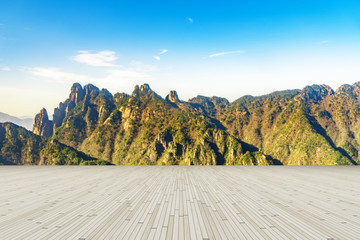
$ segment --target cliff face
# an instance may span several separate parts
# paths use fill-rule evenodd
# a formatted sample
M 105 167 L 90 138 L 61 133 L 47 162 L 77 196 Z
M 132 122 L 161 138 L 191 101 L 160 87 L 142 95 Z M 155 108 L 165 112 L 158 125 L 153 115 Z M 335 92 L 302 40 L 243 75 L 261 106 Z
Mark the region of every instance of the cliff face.
M 91 84 L 83 87 L 79 84 L 74 84 L 68 98 L 55 109 L 53 122 L 48 120 L 44 109 L 37 117 L 34 133 L 49 137 L 83 152 L 95 158 L 103 159 L 116 164 L 226 164 L 254 165 L 261 164 L 321 165 L 359 164 L 360 137 L 359 124 L 360 107 L 359 103 L 360 83 L 352 85 L 344 85 L 335 92 L 327 85 L 315 85 L 306 87 L 302 90 L 289 90 L 258 97 L 244 96 L 230 104 L 225 98 L 199 96 L 186 102 L 180 100 L 176 92 L 172 90 L 164 100 L 146 84 L 135 87 L 132 94 L 116 93 L 114 96 L 105 89 L 101 90 Z M 49 134 L 45 127 L 53 124 L 53 133 Z
M 59 107 L 54 109 L 53 119 L 54 127 L 56 128 L 60 127 L 67 113 L 71 111 L 76 105 L 79 102 L 83 100 L 86 93 L 94 88 L 98 89 L 92 85 L 87 85 L 87 89 L 83 89 L 81 85 L 77 83 L 76 83 L 72 85 L 71 91 L 69 97 L 65 102 L 59 104 Z
M 73 87 L 69 97 L 55 112 L 66 106 L 74 106 L 68 111 L 63 111 L 64 115 L 61 123 L 54 124 L 55 128 L 54 139 L 84 152 L 96 158 L 104 159 L 116 164 L 206 164 L 210 165 L 221 164 L 273 164 L 272 159 L 259 152 L 252 154 L 256 157 L 241 157 L 248 151 L 255 153 L 256 148 L 244 147 L 243 143 L 215 125 L 208 119 L 201 114 L 197 114 L 195 109 L 190 104 L 180 102 L 175 91 L 171 93 L 165 100 L 151 90 L 152 89 L 147 84 L 136 87 L 131 95 L 117 93 L 113 97 L 106 89 L 100 90 L 90 85 L 84 86 L 86 90 L 81 101 L 75 101 L 73 89 L 83 89 L 79 86 Z
M 48 137 L 46 138 L 52 137 L 53 133 L 53 122 L 49 120 L 47 112 L 45 108 L 43 108 L 40 112 L 40 113 L 35 116 L 35 119 L 33 127 L 33 133 L 41 136 Z
M 176 103 L 180 102 L 179 98 L 176 91 L 172 90 L 173 91 L 170 91 L 169 95 L 166 96 L 165 100 L 170 101 L 168 102 Z

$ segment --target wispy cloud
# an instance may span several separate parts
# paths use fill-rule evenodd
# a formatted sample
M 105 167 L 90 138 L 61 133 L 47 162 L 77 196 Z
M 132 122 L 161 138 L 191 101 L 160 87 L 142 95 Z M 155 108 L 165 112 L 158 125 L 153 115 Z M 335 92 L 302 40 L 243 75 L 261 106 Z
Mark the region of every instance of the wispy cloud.
M 92 53 L 89 51 L 78 51 L 79 54 L 73 57 L 74 60 L 81 63 L 84 63 L 91 66 L 104 67 L 119 67 L 121 66 L 114 63 L 118 58 L 116 55 L 116 52 L 112 51 L 105 50 L 96 53 Z
M 160 56 L 157 56 L 160 55 L 167 53 L 169 51 L 166 49 L 162 49 L 159 53 L 159 54 L 155 56 L 154 57 L 155 60 L 160 61 L 161 60 Z
M 187 18 L 187 20 L 189 23 L 193 23 L 194 22 L 193 18 Z
M 10 67 L 6 66 L 5 66 L 0 69 L 3 71 L 9 71 L 12 69 Z
M 323 44 L 321 45 L 327 44 L 331 41 L 328 40 L 325 40 L 318 42 L 318 44 Z
M 160 50 L 159 54 L 155 56 L 154 55 L 155 60 L 160 61 L 161 58 L 159 57 L 161 56 L 157 56 L 160 55 L 167 53 L 169 50 L 165 49 L 161 49 L 161 52 Z
M 22 70 L 36 76 L 44 78 L 50 81 L 53 81 L 61 83 L 72 83 L 77 82 L 85 84 L 90 82 L 102 86 L 109 86 L 116 85 L 120 83 L 132 82 L 139 82 L 150 79 L 150 76 L 145 73 L 135 70 L 131 68 L 127 69 L 111 69 L 106 71 L 104 77 L 98 78 L 91 77 L 86 75 L 68 72 L 62 70 L 58 68 L 48 67 L 49 68 L 39 67 L 35 67 L 31 68 L 23 68 Z
M 160 53 L 158 54 L 161 55 L 167 53 L 169 51 L 166 49 L 162 49 Z
M 210 58 L 215 57 L 226 55 L 231 54 L 245 53 L 244 52 L 243 50 L 236 50 L 238 51 L 234 51 L 222 52 L 216 53 L 209 55 Z
M 34 67 L 32 68 L 26 67 L 22 69 L 22 70 L 31 74 L 37 76 L 45 78 L 49 80 L 53 80 L 57 82 L 66 83 L 80 82 L 84 83 L 85 82 L 89 82 L 93 80 L 91 77 L 79 74 L 72 73 L 64 71 L 58 68 L 50 67 L 46 68 L 42 67 Z

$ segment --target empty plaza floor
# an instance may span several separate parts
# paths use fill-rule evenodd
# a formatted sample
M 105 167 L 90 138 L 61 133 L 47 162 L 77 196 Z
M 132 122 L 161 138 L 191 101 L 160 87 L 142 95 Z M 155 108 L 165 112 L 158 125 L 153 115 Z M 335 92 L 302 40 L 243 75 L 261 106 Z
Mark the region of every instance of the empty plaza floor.
M 270 166 L 266 167 L 238 166 L 1 166 L 0 171 L 1 182 L 0 189 L 0 239 L 138 239 L 360 239 L 360 168 L 343 166 Z

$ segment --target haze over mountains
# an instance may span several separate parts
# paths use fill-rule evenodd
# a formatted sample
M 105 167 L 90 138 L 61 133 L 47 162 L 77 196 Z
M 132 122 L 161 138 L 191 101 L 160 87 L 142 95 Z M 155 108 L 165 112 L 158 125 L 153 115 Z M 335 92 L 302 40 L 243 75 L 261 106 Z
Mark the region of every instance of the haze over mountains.
M 23 127 L 31 131 L 33 127 L 34 122 L 34 118 L 30 117 L 17 117 L 9 115 L 5 113 L 0 112 L 0 123 L 10 122 L 15 123 L 15 124 Z
M 0 125 L 0 159 L 3 164 L 128 164 L 137 165 L 141 164 L 230 165 L 269 165 L 273 164 L 296 165 L 359 165 L 360 135 L 360 124 L 358 120 L 360 116 L 360 82 L 353 85 L 344 85 L 335 91 L 325 85 L 316 85 L 308 86 L 301 90 L 290 90 L 273 93 L 259 97 L 245 96 L 231 103 L 226 98 L 197 96 L 186 102 L 179 99 L 176 91 L 171 91 L 164 99 L 154 92 L 147 84 L 136 86 L 132 94 L 120 93 L 112 94 L 108 91 L 89 84 L 83 87 L 76 82 L 72 87 L 69 97 L 54 110 L 53 120 L 49 120 L 47 109 L 43 109 L 35 118 L 33 133 L 9 123 Z

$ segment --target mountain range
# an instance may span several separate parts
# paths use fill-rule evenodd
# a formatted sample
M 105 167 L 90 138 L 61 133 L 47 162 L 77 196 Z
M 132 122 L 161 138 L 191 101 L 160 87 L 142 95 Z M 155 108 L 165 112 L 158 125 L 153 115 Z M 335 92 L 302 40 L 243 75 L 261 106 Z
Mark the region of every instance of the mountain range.
M 105 89 L 100 89 L 90 84 L 83 86 L 77 83 L 72 86 L 69 97 L 54 110 L 53 119 L 49 119 L 47 110 L 43 109 L 36 115 L 32 133 L 11 123 L 0 124 L 0 163 L 5 164 L 105 164 L 128 165 L 347 165 L 356 165 L 360 163 L 359 155 L 360 145 L 360 82 L 353 85 L 343 85 L 335 91 L 325 85 L 316 85 L 308 86 L 301 90 L 289 90 L 276 92 L 262 96 L 244 96 L 230 103 L 226 98 L 198 96 L 187 101 L 180 100 L 175 90 L 171 91 L 164 99 L 153 91 L 147 84 L 135 87 L 132 94 L 120 93 L 112 94 Z
M 5 113 L 0 112 L 0 123 L 10 122 L 15 123 L 15 124 L 23 127 L 31 131 L 33 127 L 34 122 L 34 118 L 32 117 L 17 117 L 9 115 Z

